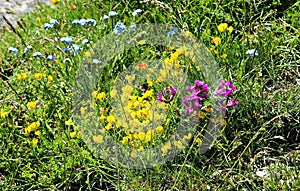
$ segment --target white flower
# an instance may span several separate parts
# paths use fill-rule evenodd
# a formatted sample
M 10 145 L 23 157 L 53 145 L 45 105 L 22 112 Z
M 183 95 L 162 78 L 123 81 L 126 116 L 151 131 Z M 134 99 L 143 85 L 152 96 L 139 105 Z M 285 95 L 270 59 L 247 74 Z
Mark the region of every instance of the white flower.
M 142 10 L 140 9 L 135 10 L 132 14 L 134 17 L 135 17 L 140 14 L 141 14 Z
M 108 14 L 109 17 L 113 17 L 118 15 L 118 13 L 114 11 L 110 11 Z
M 258 51 L 255 49 L 251 49 L 249 50 L 245 53 L 251 55 L 249 56 L 253 58 L 258 56 Z

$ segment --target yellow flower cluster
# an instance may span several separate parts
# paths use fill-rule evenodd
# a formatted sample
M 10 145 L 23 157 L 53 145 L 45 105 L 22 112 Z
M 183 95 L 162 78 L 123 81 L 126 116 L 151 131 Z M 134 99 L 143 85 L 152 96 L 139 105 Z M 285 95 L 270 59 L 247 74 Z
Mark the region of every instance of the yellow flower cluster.
M 105 92 L 98 93 L 97 91 L 93 91 L 92 94 L 93 98 L 97 99 L 98 100 L 104 100 L 106 96 Z
M 229 28 L 227 23 L 222 23 L 217 26 L 217 27 L 220 32 L 225 32 L 223 31 L 227 30 L 230 32 L 228 33 L 232 33 L 233 29 L 232 25 L 231 27 L 230 25 Z
M 219 37 L 213 37 L 212 42 L 213 43 L 217 46 L 221 43 L 221 38 Z
M 24 81 L 27 77 L 26 73 L 20 73 L 22 74 L 18 74 L 17 78 L 22 81 Z
M 32 131 L 36 131 L 40 126 L 40 123 L 41 122 L 37 121 L 30 124 L 30 125 L 26 127 L 24 133 L 25 135 L 29 135 Z
M 40 79 L 44 78 L 46 75 L 43 73 L 35 73 L 34 76 L 34 78 L 39 80 Z

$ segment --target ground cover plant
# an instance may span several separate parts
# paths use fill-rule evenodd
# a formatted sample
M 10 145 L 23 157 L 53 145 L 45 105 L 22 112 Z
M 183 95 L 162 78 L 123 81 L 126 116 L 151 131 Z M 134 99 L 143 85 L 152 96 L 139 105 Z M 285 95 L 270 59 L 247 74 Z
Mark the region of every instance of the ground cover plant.
M 35 12 L 25 15 L 15 26 L 8 20 L 1 30 L 0 47 L 0 135 L 1 139 L 0 188 L 4 190 L 230 190 L 298 190 L 300 186 L 299 88 L 300 84 L 299 63 L 299 1 L 200 1 L 171 1 L 167 2 L 153 1 L 76 1 L 52 0 L 54 7 L 39 4 Z M 164 46 L 150 43 L 150 39 L 139 37 L 135 39 L 137 46 L 121 51 L 107 48 L 110 54 L 105 54 L 98 49 L 117 46 L 119 41 L 112 41 L 108 44 L 100 44 L 106 36 L 112 36 L 117 39 L 127 32 L 138 30 L 137 25 L 162 22 L 167 27 L 162 36 L 167 40 L 193 37 L 200 40 L 193 46 Z M 144 151 L 158 146 L 161 157 L 170 150 L 176 151 L 173 158 L 150 168 L 129 168 L 113 162 L 116 158 L 133 167 L 139 165 Z M 95 86 L 84 94 L 87 98 L 85 102 L 74 103 L 78 73 L 83 68 L 87 73 L 82 79 L 88 78 L 97 72 L 97 79 L 92 81 Z M 212 147 L 204 153 L 198 152 L 205 141 L 203 134 L 209 123 L 219 124 L 220 129 Z M 115 147 L 112 142 L 106 142 L 108 138 L 113 139 L 130 151 L 130 155 L 113 158 L 107 158 Z M 200 58 L 218 65 L 218 71 L 210 73 L 198 65 Z M 77 121 L 77 115 L 88 116 L 93 112 L 97 114 L 94 120 Z M 186 121 L 194 121 L 193 126 L 180 134 L 177 130 L 188 125 Z M 102 67 L 94 67 L 101 65 L 103 55 L 108 56 L 115 55 Z M 109 150 L 97 150 L 104 142 L 112 144 Z M 214 84 L 208 80 L 221 74 L 222 78 Z M 95 121 L 100 125 L 87 129 L 82 128 Z M 200 50 L 207 50 L 206 58 Z M 177 76 L 188 76 L 188 81 Z M 223 117 L 211 117 L 216 113 Z

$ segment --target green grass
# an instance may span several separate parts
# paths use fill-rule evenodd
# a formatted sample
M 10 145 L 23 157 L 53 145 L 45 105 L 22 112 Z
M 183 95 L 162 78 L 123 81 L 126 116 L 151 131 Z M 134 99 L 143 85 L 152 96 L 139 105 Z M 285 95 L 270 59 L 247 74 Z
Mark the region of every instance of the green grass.
M 0 108 L 2 115 L 0 119 L 0 190 L 210 190 L 300 190 L 300 154 L 299 97 L 300 77 L 299 30 L 300 26 L 299 15 L 300 3 L 296 1 L 230 1 L 226 0 L 218 1 L 207 0 L 142 3 L 127 1 L 88 1 L 78 0 L 75 7 L 73 2 L 61 1 L 53 8 L 40 4 L 34 13 L 25 16 L 18 26 L 1 28 L 0 49 Z M 101 157 L 91 148 L 91 144 L 83 139 L 84 134 L 77 134 L 80 130 L 72 112 L 73 90 L 76 73 L 81 64 L 91 61 L 88 54 L 97 54 L 96 43 L 111 32 L 119 19 L 128 27 L 133 23 L 139 24 L 150 23 L 176 24 L 178 28 L 189 31 L 210 49 L 214 49 L 211 54 L 218 64 L 219 70 L 225 80 L 232 80 L 237 89 L 233 95 L 240 104 L 229 110 L 226 121 L 212 148 L 203 154 L 199 154 L 199 144 L 192 142 L 172 160 L 149 169 L 135 169 L 125 168 L 110 162 Z M 160 50 L 162 56 L 156 55 L 156 59 L 163 60 L 175 51 L 165 47 L 148 44 L 144 44 L 129 49 L 113 58 L 103 69 L 95 90 L 106 93 L 105 101 L 97 100 L 96 112 L 101 116 L 103 109 L 108 109 L 107 117 L 114 110 L 110 91 L 117 87 L 115 80 L 119 74 L 141 60 L 152 60 L 155 50 Z M 176 129 L 177 115 L 169 110 L 170 125 L 164 125 L 164 133 L 156 136 L 150 143 L 135 141 L 139 146 L 149 147 L 159 145 L 167 140 Z M 62 50 L 67 47 L 59 38 L 71 36 L 76 44 L 80 44 L 84 38 L 90 41 L 77 55 L 64 54 Z M 180 57 L 180 61 L 184 63 L 181 69 L 188 74 L 192 81 L 197 79 L 205 81 L 205 75 L 194 68 L 188 69 L 185 64 L 191 61 Z M 72 26 L 72 20 L 83 18 L 93 18 L 98 22 L 95 27 L 83 28 Z M 32 53 L 37 51 L 55 55 L 56 59 L 52 61 L 32 57 Z M 110 136 L 121 142 L 125 131 L 113 129 L 107 131 Z M 111 19 L 107 23 L 99 19 L 112 10 L 119 12 L 118 17 Z M 43 25 L 53 17 L 60 22 L 54 28 L 45 31 Z M 226 23 L 234 28 L 232 33 L 218 31 L 217 26 L 221 23 Z M 35 121 L 40 121 L 40 126 L 27 135 L 24 130 Z M 258 49 L 259 56 L 253 58 L 246 54 L 247 49 Z M 139 7 L 144 12 L 134 20 L 131 13 Z M 154 92 L 161 91 L 167 83 L 155 83 Z M 207 117 L 199 124 L 198 131 L 202 131 L 207 123 Z M 17 56 L 7 51 L 10 46 L 19 49 Z M 221 42 L 217 47 L 211 40 L 216 36 L 221 37 Z M 29 53 L 23 54 L 23 50 L 28 44 L 34 48 Z M 36 109 L 31 109 L 26 103 L 36 101 Z M 22 72 L 28 76 L 24 81 L 17 79 Z M 33 76 L 42 72 L 45 76 L 38 80 Z M 180 100 L 174 100 L 171 110 L 180 104 Z M 136 87 L 135 94 L 141 94 L 140 90 Z M 262 177 L 256 175 L 263 172 L 267 173 Z M 62 62 L 69 57 L 71 62 Z M 47 80 L 50 75 L 54 80 Z M 125 86 L 121 81 L 118 85 Z M 33 143 L 38 138 L 38 144 Z M 42 134 L 36 135 L 37 130 Z

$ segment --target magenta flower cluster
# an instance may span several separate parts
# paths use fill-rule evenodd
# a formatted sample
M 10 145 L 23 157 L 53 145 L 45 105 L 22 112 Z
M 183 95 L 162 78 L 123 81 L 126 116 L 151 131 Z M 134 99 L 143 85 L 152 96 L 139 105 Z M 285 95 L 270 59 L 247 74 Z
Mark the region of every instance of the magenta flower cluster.
M 186 90 L 190 92 L 192 94 L 189 96 L 185 96 L 182 102 L 182 104 L 186 106 L 186 116 L 194 113 L 194 111 L 196 111 L 202 108 L 203 107 L 201 103 L 203 99 L 208 99 L 208 96 L 209 88 L 207 84 L 198 80 L 196 80 L 194 86 L 186 86 Z
M 177 92 L 176 88 L 175 90 L 171 85 L 170 88 L 166 87 L 164 89 L 162 92 L 158 92 L 158 96 L 157 100 L 161 102 L 170 103 L 174 98 Z
M 226 114 L 228 110 L 228 108 L 233 107 L 239 104 L 238 103 L 232 96 L 233 93 L 236 89 L 235 85 L 234 87 L 231 80 L 227 82 L 226 82 L 223 80 L 221 80 L 218 90 L 215 93 L 215 95 L 220 96 L 225 96 L 226 99 L 218 105 L 220 106 L 219 110 L 222 114 Z

